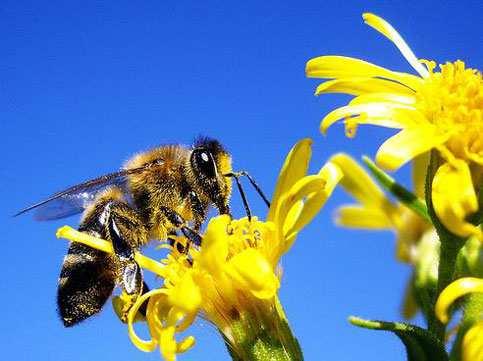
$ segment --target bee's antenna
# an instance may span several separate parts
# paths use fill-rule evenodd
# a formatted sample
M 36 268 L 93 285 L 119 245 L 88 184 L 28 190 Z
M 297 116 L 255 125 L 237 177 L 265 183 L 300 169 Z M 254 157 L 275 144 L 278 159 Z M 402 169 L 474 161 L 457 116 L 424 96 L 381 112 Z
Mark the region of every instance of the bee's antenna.
M 237 186 L 238 189 L 242 199 L 247 216 L 249 221 L 251 221 L 251 212 L 245 193 L 239 180 L 239 178 L 241 174 L 237 173 L 226 173 L 228 174 L 224 174 L 224 176 L 229 177 L 231 177 L 235 179 Z
M 270 207 L 270 202 L 261 189 L 252 177 L 245 171 L 241 171 L 238 173 L 242 176 L 246 176 L 249 180 L 252 185 L 263 200 L 269 209 Z

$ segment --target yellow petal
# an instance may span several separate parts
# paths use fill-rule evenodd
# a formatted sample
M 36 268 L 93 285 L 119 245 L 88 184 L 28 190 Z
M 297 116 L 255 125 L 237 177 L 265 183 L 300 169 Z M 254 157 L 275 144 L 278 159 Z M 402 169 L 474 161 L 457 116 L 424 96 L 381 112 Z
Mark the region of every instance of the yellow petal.
M 403 84 L 414 90 L 419 88 L 422 83 L 422 79 L 416 76 L 406 73 L 395 72 L 368 62 L 355 58 L 340 56 L 321 56 L 309 60 L 306 65 L 306 73 L 307 77 L 324 78 L 343 78 L 366 77 L 375 77 L 388 79 Z
M 188 336 L 181 341 L 177 343 L 177 348 L 176 353 L 183 353 L 187 351 L 192 348 L 195 344 L 195 338 L 192 336 Z
M 376 161 L 381 167 L 391 171 L 399 168 L 407 162 L 419 155 L 430 150 L 443 143 L 447 140 L 448 134 L 438 134 L 437 128 L 430 125 L 421 125 L 416 127 L 404 129 L 384 142 L 380 147 L 376 156 Z
M 286 223 L 289 222 L 294 225 L 297 220 L 288 220 L 287 217 L 289 214 L 292 216 L 301 214 L 298 212 L 289 213 L 294 206 L 299 207 L 299 202 L 312 193 L 316 193 L 325 187 L 326 183 L 325 179 L 318 175 L 310 175 L 304 177 L 295 183 L 282 197 L 274 217 L 274 223 L 283 229 L 286 229 Z
M 412 283 L 413 281 L 411 276 L 406 283 L 403 299 L 403 302 L 401 312 L 403 316 L 406 320 L 413 318 L 416 314 L 419 308 L 416 300 L 413 285 Z
M 416 113 L 411 106 L 387 102 L 360 104 L 343 106 L 332 111 L 323 118 L 320 127 L 320 131 L 325 134 L 328 128 L 340 119 L 350 118 L 350 120 L 359 124 L 371 124 L 391 128 L 403 128 L 410 124 L 414 123 L 412 119 L 404 115 L 400 110 L 405 109 L 409 112 Z M 362 115 L 359 117 L 355 118 L 356 115 Z
M 136 315 L 139 309 L 144 302 L 151 297 L 157 295 L 165 294 L 166 290 L 162 289 L 155 289 L 139 297 L 134 305 L 131 309 L 128 315 L 128 333 L 131 340 L 136 347 L 141 350 L 147 352 L 153 352 L 157 345 L 157 340 L 153 339 L 153 338 L 148 341 L 139 338 L 134 330 L 133 323 Z
M 378 31 L 385 36 L 395 44 L 402 54 L 410 64 L 422 77 L 427 78 L 429 74 L 428 70 L 420 63 L 412 51 L 404 40 L 396 30 L 387 22 L 383 19 L 373 14 L 369 13 L 364 13 L 363 16 L 364 22 Z
M 176 341 L 174 337 L 175 331 L 175 326 L 171 326 L 166 328 L 161 332 L 159 341 L 161 354 L 166 361 L 176 361 L 176 355 L 177 345 Z
M 451 163 L 446 163 L 439 167 L 433 179 L 432 192 L 433 203 L 436 214 L 445 227 L 452 232 L 462 237 L 473 235 L 481 236 L 479 228 L 465 221 L 466 216 L 470 215 L 478 210 L 478 200 L 473 185 L 470 171 L 467 163 L 462 160 L 455 160 Z
M 465 334 L 462 344 L 462 361 L 483 361 L 483 320 L 478 322 L 469 329 Z
M 421 154 L 414 158 L 412 171 L 413 189 L 414 193 L 420 198 L 424 199 L 425 195 L 425 186 L 427 170 L 429 163 L 429 158 L 430 153 L 426 152 Z
M 413 90 L 397 82 L 389 81 L 385 79 L 366 77 L 353 77 L 349 78 L 345 78 L 330 80 L 323 83 L 318 86 L 315 92 L 316 96 L 326 93 L 342 93 L 356 96 L 374 92 L 378 92 L 392 93 L 411 96 L 415 94 Z
M 382 230 L 395 228 L 393 224 L 385 212 L 377 208 L 368 208 L 357 206 L 343 206 L 337 209 L 336 223 L 342 226 L 351 228 L 374 229 Z
M 455 300 L 461 297 L 470 293 L 483 292 L 483 279 L 471 277 L 465 277 L 457 280 L 453 282 L 444 289 L 439 296 L 435 306 L 435 312 L 437 316 L 443 323 L 447 323 L 449 320 L 448 314 L 448 310 L 451 304 L 455 302 Z
M 342 153 L 339 153 L 331 157 L 329 161 L 335 163 L 342 171 L 344 175 L 340 182 L 343 188 L 356 199 L 363 204 L 370 207 L 377 208 L 390 203 L 386 196 L 380 188 L 369 175 L 353 158 L 346 154 Z
M 267 217 L 267 221 L 273 220 L 275 213 L 280 201 L 280 197 L 291 188 L 291 186 L 306 174 L 311 156 L 311 149 L 312 139 L 306 138 L 299 141 L 290 151 L 285 160 L 279 175 L 271 203 L 271 206 Z
M 296 221 L 292 224 L 290 228 L 284 229 L 284 233 L 290 238 L 297 234 L 303 228 L 312 221 L 312 220 L 319 212 L 330 196 L 342 177 L 342 172 L 336 164 L 329 162 L 327 162 L 321 169 L 318 174 L 325 182 L 324 186 L 316 192 L 307 195 L 301 210 L 297 216 Z
M 247 248 L 230 259 L 225 270 L 232 280 L 238 284 L 238 288 L 250 292 L 256 297 L 262 299 L 268 299 L 273 297 L 280 286 L 279 281 L 274 273 L 271 265 L 263 255 L 258 250 L 251 248 Z
M 372 103 L 393 103 L 396 105 L 406 106 L 410 106 L 409 110 L 413 110 L 416 102 L 416 98 L 412 95 L 401 94 L 384 92 L 372 92 L 370 93 L 362 94 L 356 97 L 350 101 L 349 105 L 365 104 Z

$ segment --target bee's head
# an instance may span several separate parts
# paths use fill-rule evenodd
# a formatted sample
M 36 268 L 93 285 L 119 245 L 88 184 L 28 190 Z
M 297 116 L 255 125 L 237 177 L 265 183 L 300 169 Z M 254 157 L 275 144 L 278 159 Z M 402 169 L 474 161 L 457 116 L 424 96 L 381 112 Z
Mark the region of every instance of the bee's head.
M 229 207 L 228 203 L 231 192 L 231 178 L 223 176 L 232 171 L 231 164 L 231 156 L 220 143 L 216 139 L 204 137 L 199 137 L 194 143 L 190 159 L 190 163 L 197 187 L 199 192 L 209 199 L 218 209 L 221 214 L 229 214 Z

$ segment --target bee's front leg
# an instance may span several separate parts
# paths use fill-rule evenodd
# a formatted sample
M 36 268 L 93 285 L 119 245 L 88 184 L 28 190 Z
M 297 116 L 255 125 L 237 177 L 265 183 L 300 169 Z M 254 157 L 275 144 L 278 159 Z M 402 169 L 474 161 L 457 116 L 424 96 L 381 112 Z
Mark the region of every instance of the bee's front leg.
M 173 210 L 169 208 L 165 207 L 161 207 L 161 211 L 166 218 L 174 227 L 179 229 L 188 240 L 189 242 L 186 247 L 185 253 L 188 253 L 190 243 L 194 243 L 195 245 L 200 246 L 202 242 L 202 238 L 197 231 L 189 227 L 186 222 L 180 214 Z

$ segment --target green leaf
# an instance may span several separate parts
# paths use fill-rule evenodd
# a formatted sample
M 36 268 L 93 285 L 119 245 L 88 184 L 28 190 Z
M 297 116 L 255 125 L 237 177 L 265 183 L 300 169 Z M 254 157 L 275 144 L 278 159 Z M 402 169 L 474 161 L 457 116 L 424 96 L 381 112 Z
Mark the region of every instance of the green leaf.
M 365 320 L 357 317 L 352 316 L 348 318 L 352 324 L 361 327 L 376 330 L 390 331 L 396 334 L 404 344 L 406 348 L 408 361 L 448 361 L 449 359 L 443 344 L 432 334 L 426 330 L 416 326 L 404 323 Z
M 395 179 L 390 176 L 376 165 L 370 158 L 364 156 L 363 161 L 381 186 L 396 197 L 399 201 L 415 212 L 427 221 L 431 223 L 431 219 L 428 213 L 426 204 L 413 193 L 398 183 L 397 183 Z

